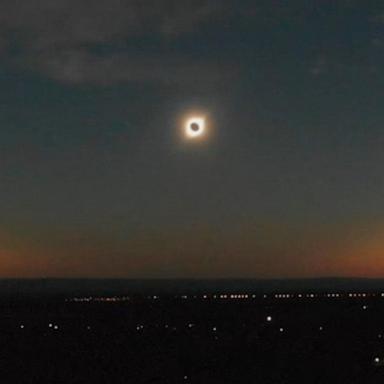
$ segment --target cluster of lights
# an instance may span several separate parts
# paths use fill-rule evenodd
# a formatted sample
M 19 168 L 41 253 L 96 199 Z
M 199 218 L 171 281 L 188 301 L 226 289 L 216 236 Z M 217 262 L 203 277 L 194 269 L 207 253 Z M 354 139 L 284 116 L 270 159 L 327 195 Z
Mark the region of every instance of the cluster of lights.
M 230 297 L 232 299 L 248 299 L 249 297 L 249 295 L 247 294 L 231 294 Z
M 81 298 L 76 297 L 71 299 L 70 300 L 70 301 L 75 302 L 90 302 L 94 300 L 93 297 L 79 297 Z
M 344 297 L 355 298 L 359 298 L 374 297 L 377 295 L 373 293 L 350 293 L 346 294 L 342 293 L 333 293 L 317 294 L 313 293 L 301 294 L 303 293 L 298 294 L 278 293 L 279 294 L 274 294 L 274 298 L 277 299 L 303 298 L 316 298 L 320 297 L 331 298 L 340 298 Z M 384 297 L 384 293 L 380 293 L 381 297 Z M 264 294 L 264 298 L 268 297 Z
M 362 298 L 360 297 L 364 298 L 371 295 L 371 296 L 375 296 L 375 294 L 359 293 L 350 293 L 348 296 L 352 298 Z
M 76 297 L 69 300 L 69 301 L 74 302 L 120 302 L 129 301 L 130 299 L 130 297 L 126 296 L 118 297 L 120 296 L 115 296 L 111 297 Z
M 275 299 L 284 299 L 307 298 L 311 299 L 316 298 L 341 298 L 345 297 L 352 298 L 360 298 L 375 297 L 378 295 L 371 293 L 295 293 L 297 294 L 289 293 L 277 293 L 270 295 Z M 208 299 L 233 300 L 256 299 L 257 295 L 256 294 L 240 293 L 234 293 L 230 294 L 224 293 L 218 294 L 204 294 L 200 296 L 196 295 L 191 296 L 184 294 L 179 296 L 175 296 L 176 299 L 180 298 L 184 300 L 191 299 Z M 66 301 L 79 302 L 122 302 L 131 300 L 129 296 L 95 297 L 90 296 L 88 297 L 75 297 Z M 151 295 L 146 297 L 149 300 L 160 300 L 160 295 Z M 269 297 L 266 293 L 261 296 L 265 299 Z M 380 293 L 379 295 L 384 298 L 384 293 Z
M 294 295 L 286 294 L 274 294 L 276 295 L 273 297 L 278 298 L 280 299 L 281 298 L 289 298 L 294 297 Z
M 301 298 L 305 297 L 308 298 L 312 298 L 319 297 L 320 295 L 312 293 L 305 294 L 296 294 L 298 295 L 286 293 L 287 294 L 283 293 L 281 294 L 275 294 L 274 297 L 276 299 L 288 299 Z M 266 297 L 266 295 L 263 296 Z M 332 297 L 330 296 L 329 296 L 327 297 Z
M 236 293 L 232 294 L 215 294 L 211 296 L 207 295 L 209 294 L 205 294 L 201 297 L 204 299 L 207 299 L 211 297 L 213 299 L 218 299 L 225 300 L 229 299 L 234 300 L 238 299 L 240 300 L 247 299 L 251 299 L 249 298 L 255 299 L 257 296 L 255 294 L 249 295 L 251 294 L 241 293 Z M 193 297 L 196 298 L 196 296 Z

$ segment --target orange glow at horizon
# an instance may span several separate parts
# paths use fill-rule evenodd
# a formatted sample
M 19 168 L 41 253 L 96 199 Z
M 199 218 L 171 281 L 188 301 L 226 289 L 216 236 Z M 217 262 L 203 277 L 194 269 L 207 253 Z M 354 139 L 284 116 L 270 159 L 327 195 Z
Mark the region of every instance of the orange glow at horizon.
M 283 226 L 259 228 L 257 233 L 250 227 L 246 226 L 230 233 L 217 232 L 215 228 L 209 227 L 195 228 L 193 232 L 181 229 L 165 230 L 156 233 L 138 234 L 127 241 L 117 241 L 113 239 L 88 238 L 85 242 L 66 241 L 60 240 L 54 244 L 37 247 L 26 244 L 15 249 L 0 250 L 0 277 L 137 277 L 194 277 L 198 278 L 237 277 L 253 278 L 350 277 L 384 277 L 384 228 L 375 231 L 367 230 L 359 236 L 357 229 L 337 234 L 332 239 L 328 230 L 321 233 L 320 229 L 306 233 L 302 229 L 290 230 Z
M 384 228 L 373 231 L 371 231 L 367 234 L 362 234 L 361 237 L 350 241 L 344 251 L 339 255 L 339 259 L 343 261 L 343 269 L 350 275 L 362 277 L 378 278 L 384 276 Z

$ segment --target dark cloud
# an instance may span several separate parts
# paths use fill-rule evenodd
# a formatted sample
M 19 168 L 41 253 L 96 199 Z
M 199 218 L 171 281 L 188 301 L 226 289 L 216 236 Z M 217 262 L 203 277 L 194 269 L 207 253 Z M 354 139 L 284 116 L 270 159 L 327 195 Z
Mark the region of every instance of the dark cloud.
M 230 64 L 216 63 L 211 60 L 194 60 L 178 55 L 171 57 L 164 57 L 160 55 L 147 54 L 139 55 L 131 55 L 122 53 L 105 56 L 99 56 L 91 53 L 84 49 L 58 51 L 53 54 L 48 53 L 34 57 L 31 65 L 36 71 L 40 71 L 53 79 L 64 83 L 106 85 L 122 82 L 153 82 L 168 85 L 180 85 L 193 87 L 199 84 L 208 84 L 229 80 L 235 75 L 236 71 Z
M 4 59 L 10 60 L 25 69 L 30 69 L 44 74 L 58 81 L 77 84 L 84 83 L 107 84 L 122 81 L 159 81 L 167 83 L 189 83 L 187 77 L 196 81 L 197 72 L 206 81 L 217 81 L 220 77 L 228 77 L 228 67 L 209 61 L 191 59 L 179 54 L 173 54 L 173 59 L 163 54 L 164 59 L 150 48 L 143 46 L 140 53 L 137 52 L 137 39 L 154 36 L 165 44 L 195 31 L 203 24 L 224 16 L 228 10 L 227 1 L 211 0 L 133 0 L 129 1 L 113 0 L 19 0 L 3 0 L 0 5 L 0 53 Z M 110 54 L 96 53 L 94 48 L 100 46 L 120 47 Z M 135 40 L 136 51 L 130 50 L 130 43 Z

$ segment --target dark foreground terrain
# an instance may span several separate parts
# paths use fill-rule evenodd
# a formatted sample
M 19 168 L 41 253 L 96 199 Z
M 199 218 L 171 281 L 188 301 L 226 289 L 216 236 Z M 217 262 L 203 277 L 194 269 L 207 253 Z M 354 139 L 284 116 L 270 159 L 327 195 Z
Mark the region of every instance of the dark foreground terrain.
M 326 294 L 283 296 L 277 294 L 241 296 L 202 296 L 132 297 L 121 302 L 115 298 L 81 299 L 77 301 L 61 298 L 17 300 L 3 299 L 0 310 L 0 363 L 2 383 L 210 383 L 347 383 L 384 383 L 384 377 L 384 314 L 384 295 L 377 292 L 358 296 L 345 293 L 330 298 Z

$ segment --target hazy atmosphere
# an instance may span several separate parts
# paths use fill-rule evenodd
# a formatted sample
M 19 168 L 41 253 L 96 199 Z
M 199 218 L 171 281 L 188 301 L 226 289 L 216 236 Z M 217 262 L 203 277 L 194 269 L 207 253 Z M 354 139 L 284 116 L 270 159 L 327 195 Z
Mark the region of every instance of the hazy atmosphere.
M 150 0 L 144 1 L 88 0 L 1 0 L 0 11 L 0 277 L 47 277 L 216 278 L 227 277 L 266 278 L 342 276 L 377 277 L 384 276 L 384 108 L 384 4 L 373 1 L 288 1 L 282 1 Z M 199 140 L 182 135 L 186 118 L 204 116 L 204 130 Z

